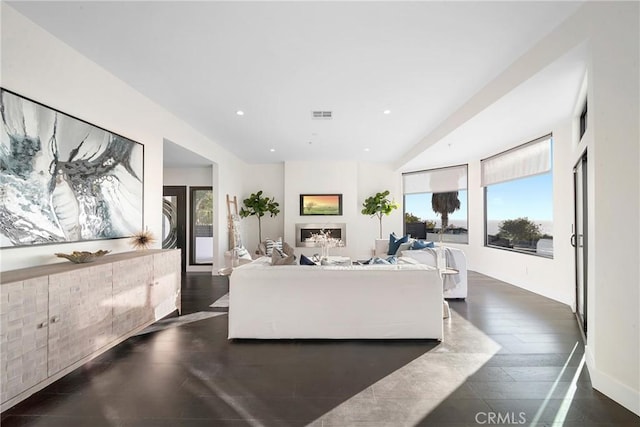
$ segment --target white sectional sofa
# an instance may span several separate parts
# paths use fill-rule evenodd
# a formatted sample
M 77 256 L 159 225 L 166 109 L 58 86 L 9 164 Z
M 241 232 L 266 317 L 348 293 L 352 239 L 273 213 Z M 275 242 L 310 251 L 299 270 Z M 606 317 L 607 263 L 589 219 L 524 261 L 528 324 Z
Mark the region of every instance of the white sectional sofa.
M 445 288 L 451 288 L 444 291 L 444 298 L 449 299 L 465 299 L 467 296 L 468 283 L 467 285 L 467 266 L 466 257 L 463 251 L 459 249 L 450 247 L 445 247 L 448 252 L 448 267 L 453 268 L 459 272 L 456 276 L 449 276 L 445 277 Z M 400 256 L 410 258 L 429 266 L 436 267 L 436 258 L 432 250 L 403 250 L 397 255 Z M 387 239 L 376 239 L 375 246 L 375 256 L 383 258 L 387 257 L 389 242 Z
M 343 266 L 306 266 L 296 265 L 272 266 L 270 258 L 262 257 L 248 264 L 236 268 L 230 277 L 229 306 L 229 338 L 253 338 L 270 339 L 285 338 L 376 339 L 398 338 L 443 339 L 443 293 L 442 280 L 436 269 L 425 265 L 365 265 Z

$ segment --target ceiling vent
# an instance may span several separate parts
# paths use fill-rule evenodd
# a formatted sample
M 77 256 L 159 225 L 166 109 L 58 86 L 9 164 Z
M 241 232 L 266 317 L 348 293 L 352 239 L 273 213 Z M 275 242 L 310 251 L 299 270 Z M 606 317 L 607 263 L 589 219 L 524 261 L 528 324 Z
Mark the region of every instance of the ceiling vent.
M 330 111 L 312 111 L 312 119 L 317 120 L 328 120 L 332 119 L 332 112 Z

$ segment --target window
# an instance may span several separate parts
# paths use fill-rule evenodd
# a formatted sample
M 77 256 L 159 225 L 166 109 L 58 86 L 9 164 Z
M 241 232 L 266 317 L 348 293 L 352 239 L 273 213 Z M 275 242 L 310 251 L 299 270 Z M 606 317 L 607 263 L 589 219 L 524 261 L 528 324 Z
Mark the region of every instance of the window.
M 587 125 L 587 117 L 588 105 L 586 100 L 582 111 L 580 117 L 580 124 L 579 122 L 580 129 L 580 138 L 581 140 L 586 131 Z
M 190 200 L 191 204 L 190 215 L 191 226 L 190 241 L 190 265 L 211 265 L 213 261 L 213 198 L 212 187 L 190 187 Z
M 551 258 L 553 257 L 553 202 L 552 149 L 552 139 L 549 135 L 481 161 L 482 179 L 485 194 L 485 229 L 486 235 L 485 246 L 492 247 Z
M 403 174 L 405 234 L 409 234 L 414 238 L 455 243 L 468 243 L 467 176 L 467 164 L 449 167 L 420 171 Z

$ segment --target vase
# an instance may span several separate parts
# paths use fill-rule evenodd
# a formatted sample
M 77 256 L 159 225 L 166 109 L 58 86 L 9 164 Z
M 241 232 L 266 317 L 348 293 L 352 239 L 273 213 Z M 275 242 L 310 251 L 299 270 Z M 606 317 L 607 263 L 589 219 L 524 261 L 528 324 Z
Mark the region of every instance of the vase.
M 327 245 L 322 245 L 321 250 L 321 258 L 324 259 L 328 259 L 329 255 L 329 246 Z

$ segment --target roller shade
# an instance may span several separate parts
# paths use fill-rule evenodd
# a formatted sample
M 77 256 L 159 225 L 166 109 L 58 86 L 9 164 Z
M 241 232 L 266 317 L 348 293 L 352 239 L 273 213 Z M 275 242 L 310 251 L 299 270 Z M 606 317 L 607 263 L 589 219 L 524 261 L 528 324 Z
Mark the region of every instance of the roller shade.
M 545 173 L 551 170 L 551 136 L 549 135 L 544 137 L 530 142 L 481 161 L 481 185 L 484 187 L 494 184 L 521 178 Z
M 403 174 L 403 186 L 404 194 L 433 193 L 438 193 L 462 190 L 467 189 L 467 165 L 460 165 L 451 167 L 415 172 L 407 173 Z

